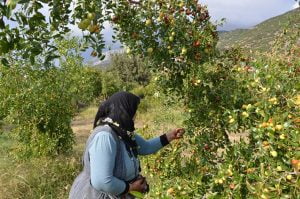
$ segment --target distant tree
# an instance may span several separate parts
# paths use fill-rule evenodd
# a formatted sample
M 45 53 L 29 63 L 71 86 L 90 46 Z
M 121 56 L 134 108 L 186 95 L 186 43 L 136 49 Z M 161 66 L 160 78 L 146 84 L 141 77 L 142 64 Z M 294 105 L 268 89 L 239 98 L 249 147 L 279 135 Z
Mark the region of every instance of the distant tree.
M 128 55 L 124 53 L 116 53 L 111 56 L 111 64 L 109 70 L 115 71 L 119 76 L 123 82 L 130 84 L 131 83 L 137 83 L 141 85 L 144 85 L 148 83 L 150 78 L 150 71 L 148 63 L 146 59 L 139 58 L 138 56 L 132 55 Z

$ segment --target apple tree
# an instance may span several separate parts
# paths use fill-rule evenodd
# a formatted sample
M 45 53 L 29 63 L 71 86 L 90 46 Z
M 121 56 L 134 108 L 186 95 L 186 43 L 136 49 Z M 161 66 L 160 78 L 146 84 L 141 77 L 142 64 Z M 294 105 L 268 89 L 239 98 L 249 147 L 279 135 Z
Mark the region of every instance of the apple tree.
M 197 68 L 193 68 L 184 82 L 183 96 L 185 95 L 186 109 L 190 114 L 186 124 L 188 128 L 187 135 L 183 141 L 173 145 L 171 149 L 165 150 L 151 158 L 144 159 L 145 169 L 155 183 L 150 194 L 150 198 L 267 198 L 297 198 L 300 192 L 299 185 L 300 154 L 299 149 L 299 105 L 300 101 L 299 90 L 299 36 L 299 25 L 291 25 L 288 29 L 281 31 L 274 43 L 274 47 L 271 52 L 263 54 L 255 54 L 243 52 L 239 49 L 235 49 L 224 52 Z

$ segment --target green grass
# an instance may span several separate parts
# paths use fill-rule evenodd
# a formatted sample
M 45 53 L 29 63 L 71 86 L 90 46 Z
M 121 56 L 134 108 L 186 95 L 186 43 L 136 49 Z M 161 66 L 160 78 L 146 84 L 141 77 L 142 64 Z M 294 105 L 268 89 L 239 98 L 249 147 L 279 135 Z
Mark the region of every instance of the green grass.
M 0 133 L 0 168 L 5 168 L 9 166 L 11 166 L 9 161 L 6 161 L 11 144 L 12 146 L 13 141 L 8 137 L 8 133 L 2 132 L 4 133 Z
M 98 109 L 98 106 L 94 104 L 85 108 L 79 113 L 75 116 L 75 119 L 78 120 L 85 120 L 83 119 L 89 120 L 94 119 L 96 113 Z
M 150 137 L 155 135 L 159 135 L 171 129 L 181 127 L 183 123 L 187 116 L 182 109 L 179 104 L 168 104 L 170 103 L 164 104 L 163 99 L 159 98 L 151 97 L 152 98 L 147 98 L 141 102 L 138 113 L 137 112 L 136 124 L 137 132 L 143 133 L 146 137 Z
M 80 156 L 75 151 L 73 154 L 61 156 L 54 158 L 49 157 L 26 159 L 17 159 L 11 152 L 15 143 L 12 140 L 8 135 L 8 132 L 0 134 L 0 171 L 1 175 L 0 180 L 0 198 L 10 199 L 21 198 L 27 199 L 34 198 L 67 198 L 69 189 L 74 178 L 78 173 L 80 166 Z

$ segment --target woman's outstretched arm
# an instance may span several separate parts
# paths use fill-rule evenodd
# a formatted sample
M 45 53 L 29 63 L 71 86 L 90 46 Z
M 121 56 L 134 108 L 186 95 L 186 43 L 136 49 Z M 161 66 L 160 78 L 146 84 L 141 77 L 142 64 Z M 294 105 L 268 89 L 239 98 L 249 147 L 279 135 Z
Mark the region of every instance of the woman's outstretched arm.
M 135 137 L 138 147 L 138 153 L 141 155 L 145 155 L 152 154 L 156 152 L 164 146 L 168 144 L 169 144 L 169 141 L 167 139 L 166 134 L 161 135 L 160 137 L 156 137 L 148 140 L 146 140 L 142 137 L 140 135 L 136 134 Z
M 162 135 L 158 137 L 147 140 L 144 139 L 144 138 L 137 134 L 135 136 L 136 141 L 139 147 L 138 151 L 140 155 L 145 155 L 152 154 L 156 152 L 164 146 L 165 146 L 175 139 L 183 138 L 182 137 L 182 136 L 184 133 L 184 129 L 180 128 L 172 130 L 168 133 Z

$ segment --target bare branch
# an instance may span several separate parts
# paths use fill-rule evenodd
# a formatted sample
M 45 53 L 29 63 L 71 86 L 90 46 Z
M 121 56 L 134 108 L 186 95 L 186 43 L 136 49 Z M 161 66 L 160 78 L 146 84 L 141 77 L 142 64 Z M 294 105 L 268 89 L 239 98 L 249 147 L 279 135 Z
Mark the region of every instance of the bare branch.
M 128 0 L 130 4 L 135 4 L 140 5 L 142 3 L 140 1 Z

